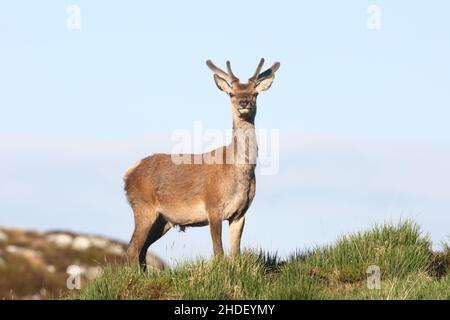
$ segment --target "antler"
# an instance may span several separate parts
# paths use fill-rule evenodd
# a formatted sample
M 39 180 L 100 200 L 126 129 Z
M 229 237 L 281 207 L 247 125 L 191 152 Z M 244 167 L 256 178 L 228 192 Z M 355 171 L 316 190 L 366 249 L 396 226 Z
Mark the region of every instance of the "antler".
M 249 77 L 249 81 L 256 82 L 258 78 L 258 76 L 261 70 L 264 63 L 264 58 L 261 58 L 261 59 L 254 74 L 250 79 Z
M 207 60 L 206 62 L 209 68 L 217 75 L 231 82 L 232 83 L 239 80 L 233 73 L 231 69 L 231 65 L 229 61 L 226 62 L 228 71 L 228 73 L 227 73 L 221 69 L 214 65 L 214 64 L 211 60 Z
M 232 79 L 231 82 L 233 83 L 235 81 L 239 81 L 239 80 L 233 73 L 231 68 L 231 64 L 230 61 L 228 61 L 226 62 L 228 73 Z
M 256 80 L 257 81 L 261 80 L 267 77 L 271 76 L 279 69 L 280 65 L 280 63 L 278 62 L 276 62 L 272 65 L 273 66 L 260 74 L 258 76 Z
M 280 62 L 275 62 L 272 67 L 261 73 L 260 72 L 263 66 L 265 60 L 262 57 L 253 76 L 248 80 L 255 83 L 256 83 L 265 78 L 271 76 L 278 70 L 280 66 Z M 206 62 L 209 68 L 217 75 L 232 83 L 240 80 L 233 74 L 230 61 L 226 61 L 226 65 L 227 67 L 228 73 L 217 67 L 211 60 L 207 60 Z

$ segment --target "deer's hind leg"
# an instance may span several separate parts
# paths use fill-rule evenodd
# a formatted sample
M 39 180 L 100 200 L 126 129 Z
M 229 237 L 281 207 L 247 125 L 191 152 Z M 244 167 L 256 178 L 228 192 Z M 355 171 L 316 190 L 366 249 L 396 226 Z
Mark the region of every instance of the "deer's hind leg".
M 155 224 L 156 224 L 158 229 L 159 214 L 154 207 L 146 204 L 140 203 L 134 203 L 133 206 L 135 225 L 134 231 L 127 250 L 127 257 L 130 262 L 135 262 L 139 261 L 141 266 L 145 267 L 146 252 L 148 248 L 146 245 L 149 235 Z
M 141 266 L 145 271 L 146 267 L 146 257 L 148 248 L 155 242 L 158 240 L 166 233 L 172 228 L 172 225 L 165 220 L 165 218 L 160 214 L 158 214 L 155 221 L 149 231 L 145 242 L 139 254 L 139 262 Z

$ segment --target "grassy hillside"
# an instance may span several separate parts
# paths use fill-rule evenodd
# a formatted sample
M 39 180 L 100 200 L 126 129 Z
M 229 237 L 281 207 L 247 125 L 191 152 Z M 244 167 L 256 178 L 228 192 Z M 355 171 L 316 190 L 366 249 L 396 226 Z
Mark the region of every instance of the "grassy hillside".
M 308 252 L 297 252 L 283 262 L 276 255 L 260 252 L 247 252 L 237 259 L 231 259 L 226 257 L 185 263 L 171 269 L 162 270 L 151 269 L 145 273 L 134 267 L 110 267 L 105 270 L 102 276 L 97 278 L 82 290 L 72 294 L 69 298 L 84 299 L 450 299 L 450 248 L 444 243 L 440 252 L 433 252 L 428 237 L 422 233 L 418 226 L 411 222 L 402 222 L 395 225 L 388 224 L 374 227 L 373 229 L 341 238 L 333 245 L 317 248 Z M 381 271 L 381 289 L 367 289 L 367 268 L 372 265 L 378 266 Z
M 103 266 L 112 264 L 119 265 L 125 262 L 124 255 L 126 244 L 121 242 L 103 237 L 58 231 L 52 232 L 39 232 L 17 229 L 0 228 L 0 299 L 46 299 L 59 296 L 68 292 L 66 282 L 69 276 L 67 272 L 69 266 L 78 266 L 80 273 L 81 284 L 83 285 L 101 274 Z M 155 266 L 164 267 L 163 263 L 155 256 L 148 255 L 148 261 Z

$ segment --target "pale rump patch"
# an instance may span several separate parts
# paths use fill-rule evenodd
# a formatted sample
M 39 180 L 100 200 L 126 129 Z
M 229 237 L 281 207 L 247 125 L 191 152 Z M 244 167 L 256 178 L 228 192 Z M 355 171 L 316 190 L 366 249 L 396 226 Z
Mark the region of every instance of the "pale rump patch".
M 126 171 L 124 175 L 123 180 L 126 181 L 131 173 L 140 165 L 142 161 L 141 160 L 136 163 L 136 164 L 131 167 L 129 167 Z

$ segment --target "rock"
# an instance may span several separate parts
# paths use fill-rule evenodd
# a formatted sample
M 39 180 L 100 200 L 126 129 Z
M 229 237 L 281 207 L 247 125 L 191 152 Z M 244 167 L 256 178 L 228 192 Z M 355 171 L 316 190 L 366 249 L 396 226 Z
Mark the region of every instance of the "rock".
M 83 272 L 89 280 L 92 280 L 96 278 L 101 275 L 102 271 L 102 268 L 98 266 L 95 267 L 85 267 L 83 271 L 85 272 Z
M 20 250 L 17 246 L 11 245 L 10 245 L 6 247 L 6 250 L 8 253 L 15 254 Z
M 22 299 L 25 300 L 42 300 L 42 298 L 40 294 L 38 293 L 36 293 L 30 296 L 26 296 Z
M 72 244 L 72 248 L 76 250 L 83 251 L 89 249 L 91 246 L 91 242 L 89 238 L 84 236 L 78 236 L 73 240 Z
M 148 266 L 156 268 L 162 270 L 164 270 L 166 266 L 166 263 L 154 254 L 148 253 L 146 257 L 146 261 Z
M 109 253 L 117 255 L 121 255 L 125 253 L 124 247 L 119 244 L 112 244 L 106 249 Z
M 41 288 L 39 292 L 39 294 L 41 297 L 45 297 L 47 294 L 47 290 L 45 288 Z
M 110 241 L 104 238 L 96 237 L 91 237 L 90 239 L 92 246 L 103 249 L 107 247 L 110 243 Z
M 73 280 L 82 275 L 84 275 L 88 280 L 92 280 L 100 276 L 103 270 L 100 266 L 90 266 L 70 265 L 65 272 L 72 276 Z
M 8 239 L 8 235 L 4 232 L 1 230 L 0 231 L 0 242 L 6 242 Z
M 44 262 L 42 258 L 42 252 L 32 249 L 20 247 L 12 245 L 10 245 L 6 247 L 6 251 L 11 254 L 19 255 L 28 260 L 30 264 L 37 265 L 35 266 L 40 266 L 44 265 Z
M 47 268 L 46 268 L 49 273 L 55 273 L 56 269 L 57 268 L 53 265 L 48 265 Z
M 47 241 L 53 244 L 58 247 L 63 248 L 69 247 L 72 244 L 73 238 L 71 235 L 62 233 L 57 233 L 59 234 L 50 234 L 46 237 Z

